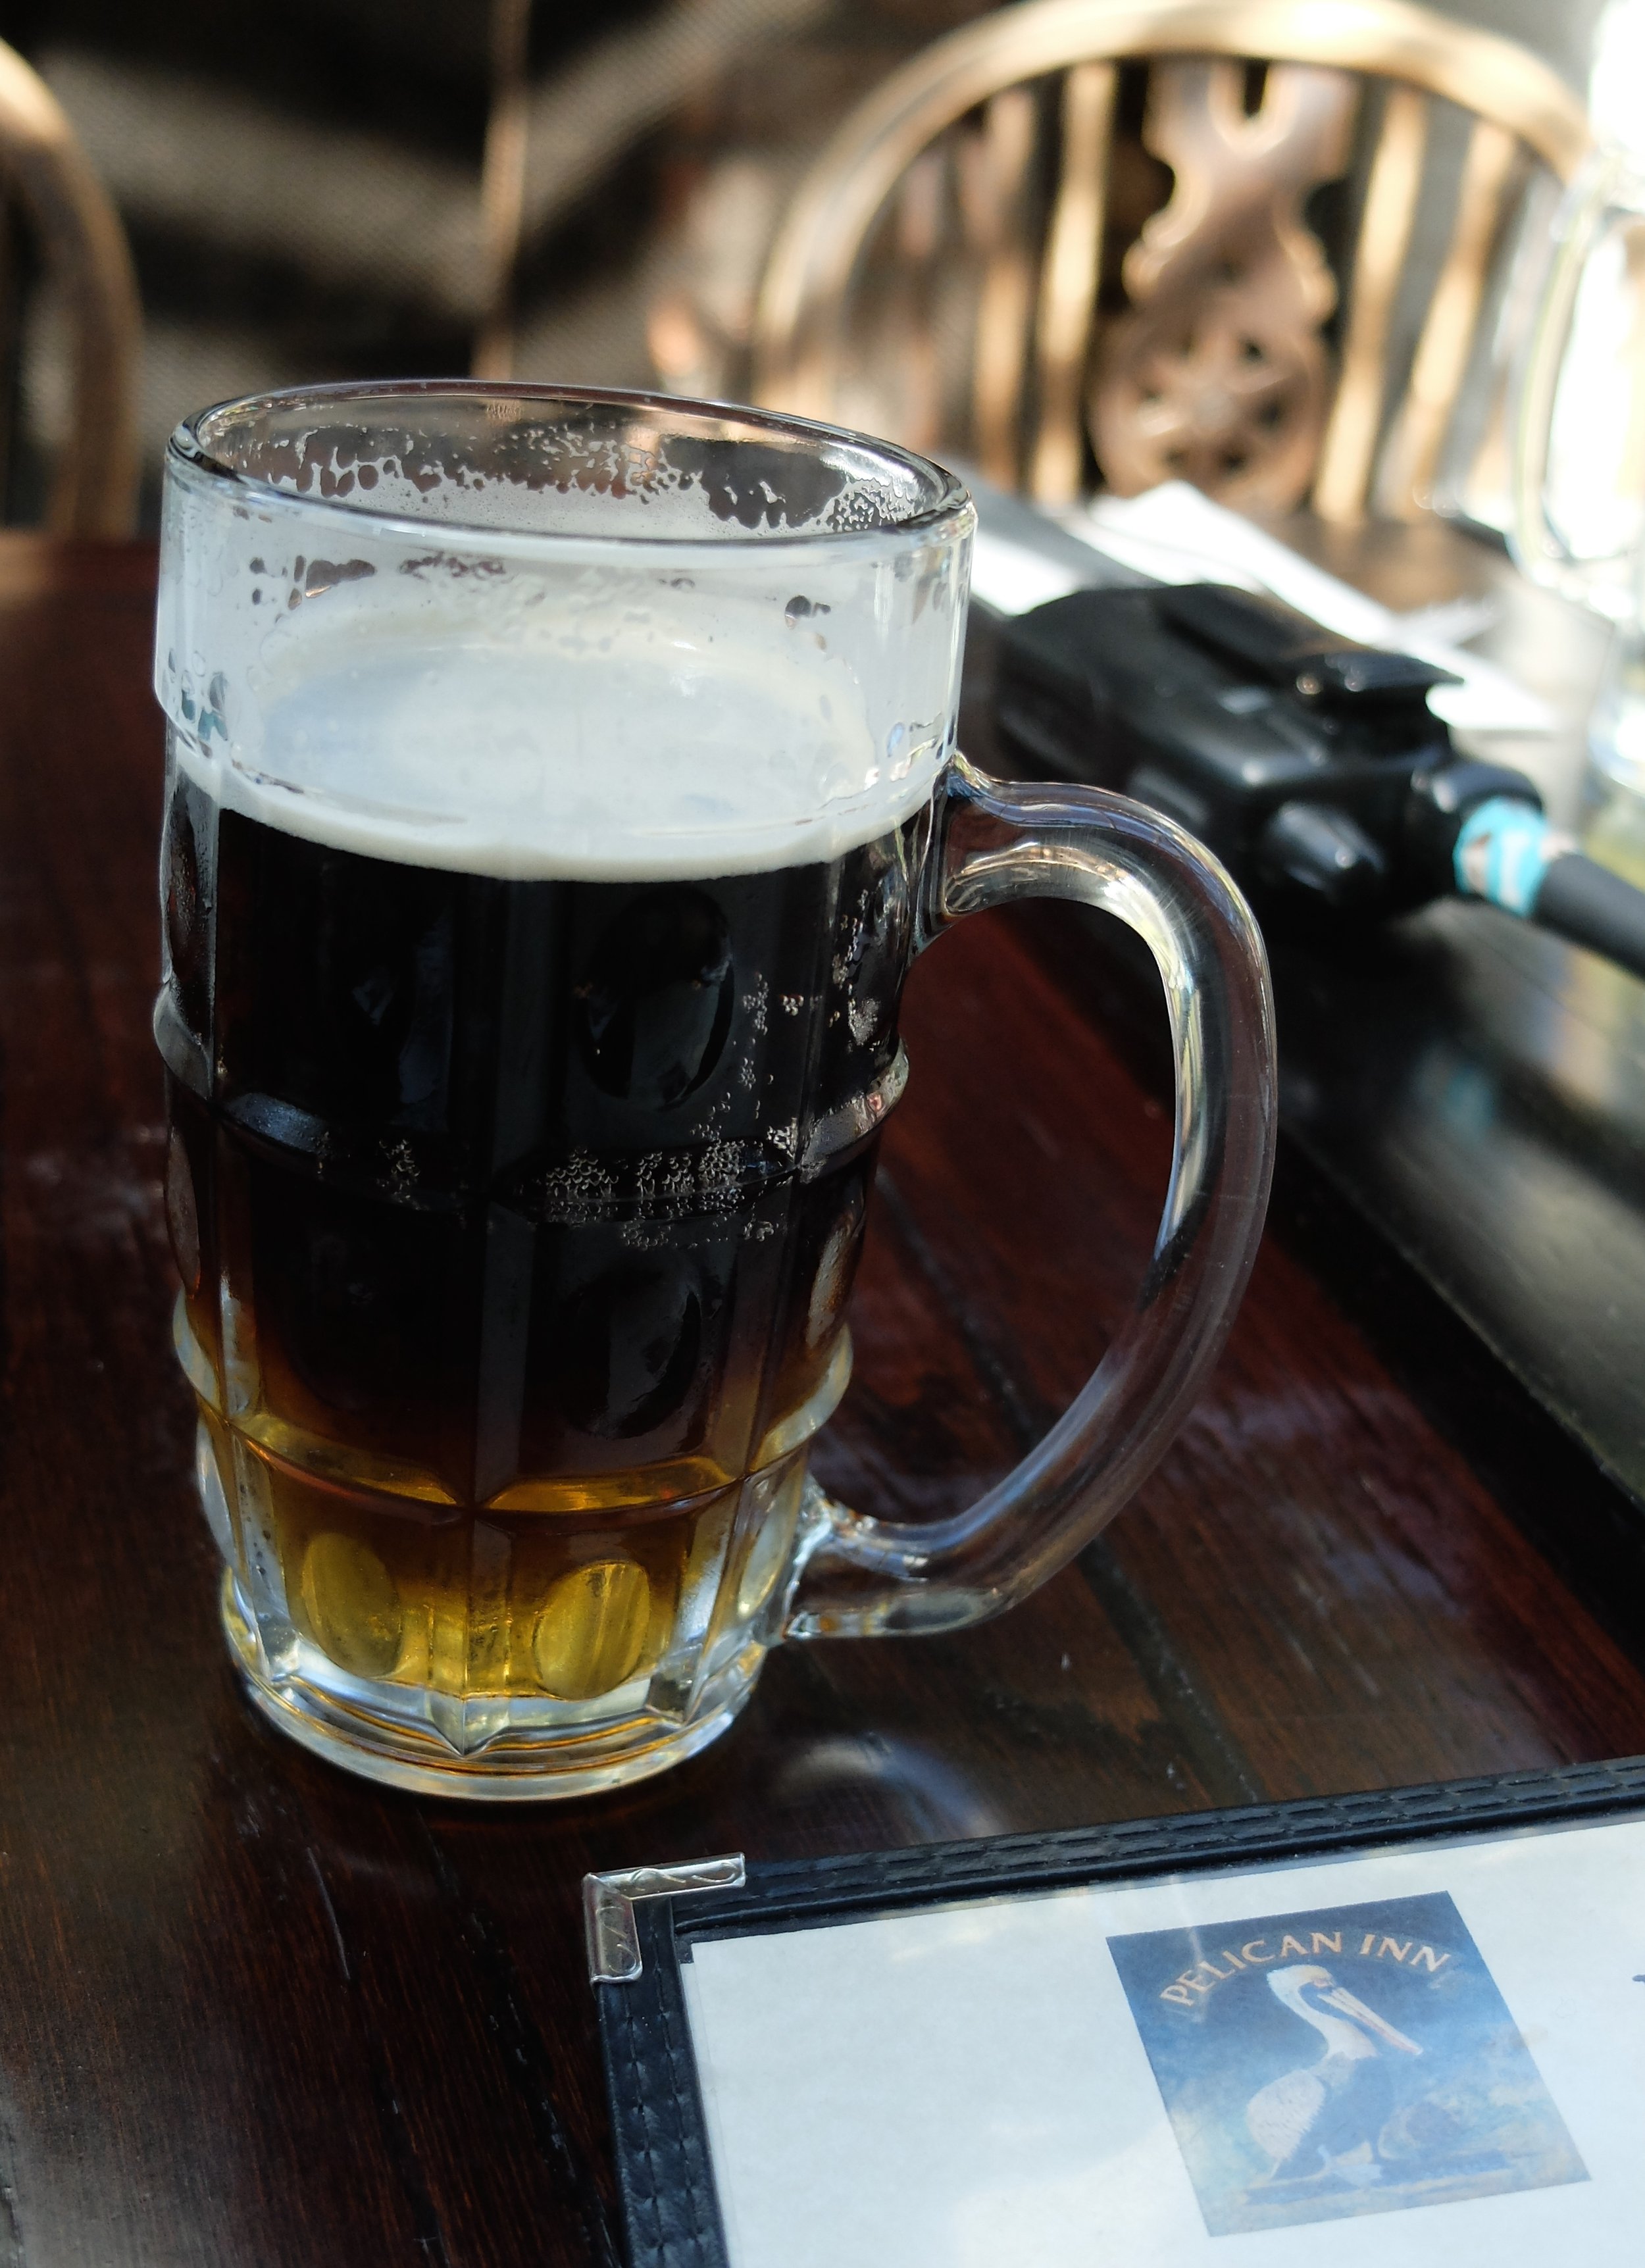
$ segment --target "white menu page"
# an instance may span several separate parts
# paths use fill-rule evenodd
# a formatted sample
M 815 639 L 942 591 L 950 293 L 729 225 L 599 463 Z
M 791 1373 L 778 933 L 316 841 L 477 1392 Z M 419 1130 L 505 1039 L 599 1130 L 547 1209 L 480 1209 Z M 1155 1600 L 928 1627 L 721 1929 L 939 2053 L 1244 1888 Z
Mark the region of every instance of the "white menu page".
M 1084 1888 L 697 1943 L 682 1972 L 732 2268 L 1270 2268 L 1395 2263 L 1398 2268 L 1637 2268 L 1645 2247 L 1645 1822 L 1629 1821 L 1113 1888 Z

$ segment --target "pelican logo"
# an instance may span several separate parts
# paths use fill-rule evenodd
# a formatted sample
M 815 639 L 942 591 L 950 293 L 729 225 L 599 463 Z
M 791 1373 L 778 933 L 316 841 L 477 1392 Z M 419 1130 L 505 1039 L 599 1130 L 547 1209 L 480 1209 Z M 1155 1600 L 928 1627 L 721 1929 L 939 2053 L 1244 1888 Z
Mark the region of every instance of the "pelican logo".
M 1108 1942 L 1211 2236 L 1245 2232 L 1582 2181 L 1587 2173 L 1509 2011 L 1450 1898 L 1444 1894 L 1112 1938 Z

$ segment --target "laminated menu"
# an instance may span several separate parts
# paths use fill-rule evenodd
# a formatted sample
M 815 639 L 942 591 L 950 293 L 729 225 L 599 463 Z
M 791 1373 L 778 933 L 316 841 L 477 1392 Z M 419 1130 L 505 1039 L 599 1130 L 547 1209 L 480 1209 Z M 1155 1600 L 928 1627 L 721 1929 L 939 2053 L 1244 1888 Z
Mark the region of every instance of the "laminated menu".
M 1264 2268 L 1309 2259 L 1425 2268 L 1635 2261 L 1645 2204 L 1645 1759 L 1557 1772 L 815 1862 L 744 1867 L 735 1858 L 588 1880 L 591 1933 L 631 2268 L 1172 2268 L 1203 2262 Z

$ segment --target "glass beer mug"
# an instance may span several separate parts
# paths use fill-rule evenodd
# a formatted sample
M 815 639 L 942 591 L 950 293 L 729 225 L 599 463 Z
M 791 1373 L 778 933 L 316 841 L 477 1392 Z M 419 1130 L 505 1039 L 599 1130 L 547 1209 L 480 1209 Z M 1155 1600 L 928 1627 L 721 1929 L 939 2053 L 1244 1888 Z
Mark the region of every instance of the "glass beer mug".
M 778 1639 L 950 1629 L 1004 1609 L 1064 1563 L 1132 1493 L 1185 1411 L 1228 1329 L 1259 1232 L 1272 1157 L 1272 1019 L 1260 938 L 1222 870 L 1167 820 L 1090 790 L 997 784 L 968 768 L 953 746 L 972 508 L 949 475 L 896 448 L 795 420 L 663 399 L 450 381 L 291 393 L 213 409 L 180 428 L 168 455 L 155 681 L 169 725 L 159 1040 L 169 1087 L 168 1218 L 181 1285 L 175 1343 L 198 1402 L 198 1490 L 224 1562 L 222 1615 L 232 1653 L 262 1712 L 306 1746 L 380 1780 L 440 1794 L 535 1798 L 622 1785 L 692 1754 L 729 1724 Z M 808 1447 L 848 1382 L 847 1306 L 882 1129 L 906 1080 L 897 1005 L 911 958 L 969 912 L 1036 894 L 1106 907 L 1147 939 L 1164 979 L 1177 1066 L 1175 1161 L 1152 1264 L 1127 1322 L 1081 1396 L 1018 1469 L 975 1504 L 929 1527 L 889 1524 L 832 1503 L 807 1476 Z
M 1541 261 L 1536 308 L 1517 379 L 1514 443 L 1513 549 L 1524 572 L 1586 605 L 1614 625 L 1603 676 L 1588 722 L 1590 817 L 1584 836 L 1590 850 L 1645 885 L 1645 173 L 1628 152 L 1605 148 L 1591 158 L 1565 193 Z

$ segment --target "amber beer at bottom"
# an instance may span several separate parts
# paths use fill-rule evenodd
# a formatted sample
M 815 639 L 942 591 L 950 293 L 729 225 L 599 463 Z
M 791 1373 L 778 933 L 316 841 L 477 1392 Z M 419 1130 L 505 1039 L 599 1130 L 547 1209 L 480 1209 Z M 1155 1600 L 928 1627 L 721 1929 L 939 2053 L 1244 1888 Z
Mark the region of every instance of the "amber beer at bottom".
M 408 1712 L 459 1753 L 527 1719 L 583 1715 L 747 1675 L 750 1637 L 791 1553 L 809 1439 L 844 1391 L 851 1355 L 844 1322 L 882 1116 L 900 1079 L 895 1006 L 910 943 L 909 882 L 918 814 L 822 863 L 696 878 L 505 879 L 340 848 L 219 805 L 198 767 L 174 761 L 163 871 L 171 977 L 159 1020 L 171 1100 L 170 1219 L 182 1279 L 178 1344 L 200 1398 L 202 1485 L 232 1568 L 233 1636 L 344 1708 Z

